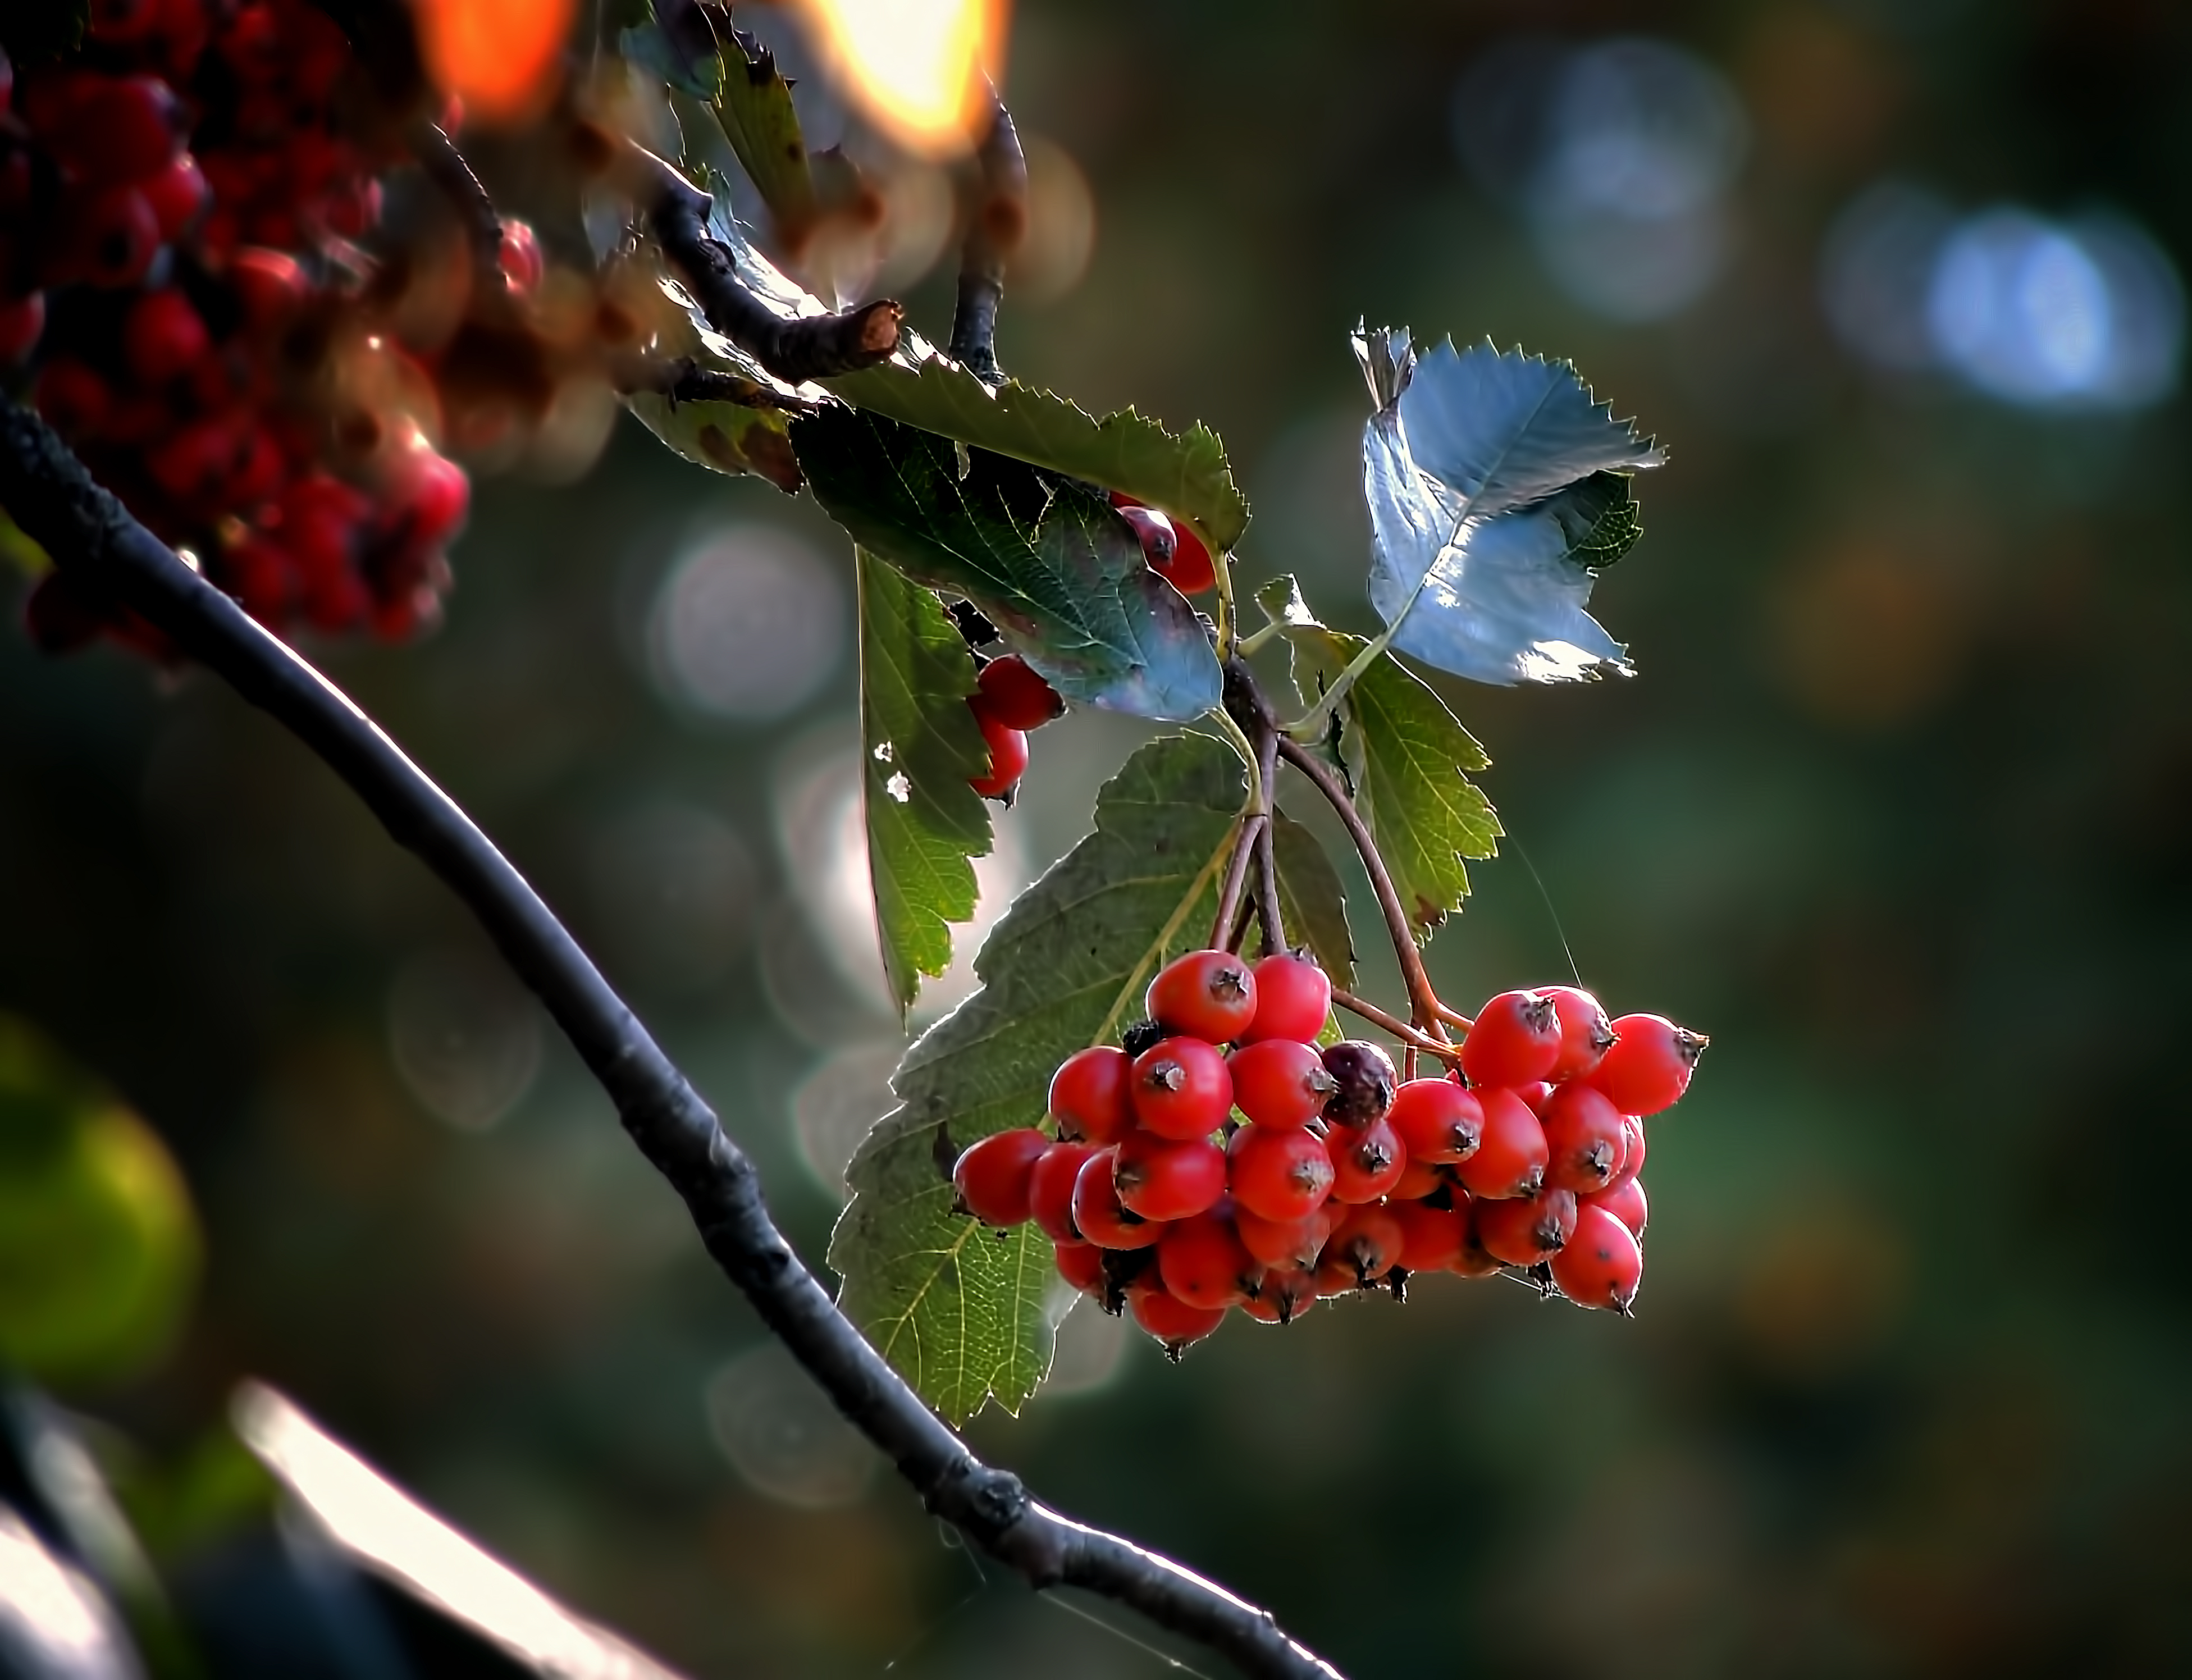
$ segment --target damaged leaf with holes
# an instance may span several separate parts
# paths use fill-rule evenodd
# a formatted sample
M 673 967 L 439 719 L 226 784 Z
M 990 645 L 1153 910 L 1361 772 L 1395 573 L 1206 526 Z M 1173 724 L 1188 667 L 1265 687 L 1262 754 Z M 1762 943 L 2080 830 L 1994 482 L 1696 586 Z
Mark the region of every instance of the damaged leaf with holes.
M 1019 898 L 989 936 L 975 963 L 983 987 L 910 1047 L 892 1081 L 900 1104 L 869 1135 L 847 1173 L 854 1194 L 833 1234 L 829 1262 L 846 1280 L 840 1304 L 854 1323 L 927 1401 L 956 1425 L 992 1398 L 1015 1412 L 1041 1382 L 1052 1355 L 1056 1275 L 1050 1243 L 1032 1224 L 996 1231 L 954 1211 L 949 1172 L 957 1152 L 980 1137 L 1042 1121 L 1051 1075 L 1067 1056 L 1093 1043 L 1111 1043 L 1139 1016 L 1147 981 L 1167 960 L 1205 943 L 1246 790 L 1242 763 L 1229 747 L 1207 736 L 1163 737 L 1137 751 L 1099 793 L 1094 831 Z

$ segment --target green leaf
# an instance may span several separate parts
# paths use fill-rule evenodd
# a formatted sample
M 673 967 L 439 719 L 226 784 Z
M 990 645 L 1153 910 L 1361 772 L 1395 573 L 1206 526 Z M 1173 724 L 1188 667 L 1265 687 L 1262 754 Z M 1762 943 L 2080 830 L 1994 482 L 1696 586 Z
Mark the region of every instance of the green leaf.
M 1008 458 L 865 412 L 834 408 L 794 422 L 791 439 L 817 500 L 860 543 L 920 582 L 965 595 L 997 626 L 1002 637 L 1067 699 L 1158 719 L 1185 722 L 1219 702 L 1220 672 L 1202 621 L 1188 601 L 1147 566 L 1133 530 L 1098 493 Z
M 1145 984 L 1162 963 L 1206 940 L 1246 787 L 1241 763 L 1224 743 L 1192 734 L 1158 739 L 1133 755 L 1099 796 L 1094 831 L 1019 897 L 990 934 L 975 963 L 984 987 L 910 1047 L 893 1079 L 901 1106 L 879 1123 L 848 1169 L 853 1196 L 833 1236 L 829 1261 L 846 1280 L 841 1305 L 867 1337 L 928 1403 L 956 1425 L 992 1397 L 1015 1413 L 1047 1372 L 1057 1316 L 1051 1246 L 1032 1225 L 996 1233 L 952 1212 L 948 1173 L 956 1152 L 980 1137 L 1042 1121 L 1050 1077 L 1066 1056 L 1091 1044 L 1112 1041 L 1139 1015 Z
M 972 919 L 979 895 L 971 859 L 990 853 L 993 836 L 987 803 L 968 783 L 988 769 L 988 751 L 966 700 L 977 689 L 977 671 L 962 635 L 936 596 L 865 551 L 856 549 L 863 734 L 864 794 L 869 858 L 886 974 L 902 1015 L 914 1002 L 922 976 L 936 977 L 949 966 L 952 951 L 951 924 Z
M 1291 943 L 1307 946 L 1333 984 L 1351 991 L 1355 983 L 1355 955 L 1340 877 L 1320 840 L 1313 831 L 1279 810 L 1274 815 L 1273 845 L 1279 878 L 1281 908 Z
M 1178 436 L 1131 409 L 1098 420 L 1066 398 L 1010 380 L 995 390 L 916 339 L 906 351 L 878 366 L 823 382 L 848 403 L 894 420 L 1119 491 L 1194 525 L 1213 551 L 1230 551 L 1247 526 L 1248 507 L 1234 483 L 1221 441 L 1201 424 Z
M 1487 767 L 1488 757 L 1433 689 L 1388 654 L 1380 654 L 1352 684 L 1337 711 L 1339 760 L 1420 945 L 1446 916 L 1459 909 L 1470 889 L 1464 860 L 1491 858 L 1502 830 L 1491 805 L 1467 774 Z M 1293 577 L 1282 577 L 1258 591 L 1258 603 L 1291 643 L 1293 680 L 1305 704 L 1313 703 L 1367 643 L 1363 638 L 1325 628 L 1310 614 Z
M 1633 474 L 1597 471 L 1550 500 L 1547 507 L 1567 540 L 1563 558 L 1595 571 L 1611 566 L 1623 557 L 1643 534 L 1639 506 L 1633 489 Z
M 654 21 L 623 30 L 619 36 L 619 50 L 625 59 L 642 67 L 671 87 L 703 100 L 714 100 L 723 78 L 723 64 L 713 39 L 702 40 L 696 32 L 681 38 Z M 691 7 L 687 14 L 701 20 L 701 29 L 705 29 L 705 17 L 697 7 Z
M 740 163 L 768 206 L 780 246 L 796 251 L 818 220 L 819 206 L 808 155 L 790 89 L 770 53 L 746 32 L 734 31 L 719 96 L 712 105 L 716 117 Z
M 635 391 L 623 399 L 636 417 L 671 449 L 694 463 L 728 475 L 754 474 L 766 479 L 787 494 L 796 494 L 804 481 L 787 431 L 791 416 L 781 409 L 721 401 L 675 403 L 659 394 Z

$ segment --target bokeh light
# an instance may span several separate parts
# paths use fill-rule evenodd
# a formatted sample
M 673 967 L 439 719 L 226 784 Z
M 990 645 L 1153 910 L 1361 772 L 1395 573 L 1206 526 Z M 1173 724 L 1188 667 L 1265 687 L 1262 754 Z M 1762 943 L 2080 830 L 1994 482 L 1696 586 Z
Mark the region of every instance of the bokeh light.
M 778 526 L 739 524 L 717 529 L 688 550 L 671 566 L 656 591 L 648 626 L 650 662 L 660 690 L 676 702 L 705 715 L 742 723 L 774 720 L 798 709 L 829 680 L 842 655 L 847 631 L 845 593 L 831 567 L 808 542 Z
M 756 881 L 756 866 L 737 829 L 721 817 L 684 802 L 659 797 L 609 817 L 594 837 L 590 863 L 591 903 L 603 950 L 614 964 L 643 983 L 676 991 L 694 991 L 722 979 L 745 950 Z
M 1028 172 L 1028 213 L 1025 233 L 1009 261 L 1008 282 L 1013 297 L 1036 306 L 1054 302 L 1076 289 L 1087 271 L 1097 243 L 1097 206 L 1085 174 L 1065 147 L 1032 133 L 1023 137 Z
M 541 1054 L 541 1024 L 537 1004 L 500 963 L 471 950 L 427 951 L 404 965 L 388 995 L 388 1030 L 391 1054 L 406 1086 L 427 1111 L 461 1131 L 481 1131 L 495 1124 L 527 1094 L 538 1071 Z
M 726 1460 L 754 1489 L 782 1504 L 810 1510 L 827 1510 L 857 1504 L 865 1494 L 881 1460 L 876 1450 L 847 1423 L 825 1394 L 779 1343 L 769 1342 L 755 1347 L 723 1365 L 706 1383 L 705 1400 L 711 1436 Z
M 421 51 L 436 85 L 463 100 L 466 114 L 493 122 L 517 122 L 543 110 L 556 90 L 559 62 L 575 14 L 574 0 L 416 0 Z
M 1001 65 L 1008 10 L 1006 0 L 803 0 L 802 7 L 841 85 L 890 136 L 916 152 L 933 154 L 964 150 L 970 142 L 969 129 L 986 106 L 983 77 Z

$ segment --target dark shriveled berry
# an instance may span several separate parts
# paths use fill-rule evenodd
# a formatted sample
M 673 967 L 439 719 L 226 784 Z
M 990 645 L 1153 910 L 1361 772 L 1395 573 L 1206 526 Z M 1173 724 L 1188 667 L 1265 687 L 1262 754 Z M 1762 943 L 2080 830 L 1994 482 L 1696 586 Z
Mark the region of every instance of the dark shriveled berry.
M 1321 1059 L 1338 1086 L 1322 1110 L 1326 1120 L 1342 1126 L 1358 1127 L 1384 1117 L 1391 1108 L 1397 1083 L 1394 1064 L 1379 1046 L 1365 1041 L 1344 1040 L 1324 1049 Z

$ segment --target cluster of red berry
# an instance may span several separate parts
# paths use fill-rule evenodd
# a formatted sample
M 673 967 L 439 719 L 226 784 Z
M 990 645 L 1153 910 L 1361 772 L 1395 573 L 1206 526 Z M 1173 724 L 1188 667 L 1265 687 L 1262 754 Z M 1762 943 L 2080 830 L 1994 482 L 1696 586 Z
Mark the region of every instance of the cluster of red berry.
M 1306 957 L 1277 953 L 1251 965 L 1224 951 L 1200 951 L 1168 964 L 1148 989 L 1150 1022 L 1131 1031 L 1124 1048 L 1095 1047 L 1068 1058 L 1049 1087 L 1050 1124 L 993 1134 L 960 1155 L 952 1180 L 964 1209 L 995 1226 L 1035 1220 L 1053 1240 L 1060 1275 L 1116 1312 L 1125 1309 L 1172 1354 L 1217 1329 L 1229 1308 L 1284 1324 L 1323 1297 L 1401 1284 L 1426 1271 L 1481 1277 L 1516 1267 L 1581 1306 L 1627 1313 L 1641 1279 L 1646 1117 L 1680 1099 L 1706 1040 L 1654 1015 L 1611 1021 L 1587 991 L 1565 987 L 1506 992 L 1486 1003 L 1462 1044 L 1454 1074 L 1399 1082 L 1386 1051 L 1362 1040 L 1316 1045 L 1329 1018 L 1330 983 Z
M 134 512 L 265 623 L 403 637 L 432 618 L 448 577 L 442 550 L 463 522 L 470 491 L 465 474 L 432 447 L 432 378 L 371 319 L 365 302 L 374 265 L 351 244 L 380 218 L 379 169 L 395 160 L 392 115 L 380 110 L 340 30 L 306 0 L 94 0 L 81 57 L 0 82 L 0 355 L 16 366 L 35 361 L 35 404 Z M 32 632 L 48 648 L 74 647 L 104 630 L 161 653 L 157 635 L 58 572 L 43 580 L 30 606 Z
M 983 797 L 1010 801 L 1030 759 L 1027 733 L 1063 715 L 1065 703 L 1045 679 L 1016 654 L 988 660 L 979 670 L 978 691 L 968 700 L 990 752 L 990 766 L 985 774 L 970 779 L 970 786 Z
M 1148 565 L 1184 594 L 1191 595 L 1216 587 L 1216 571 L 1207 547 L 1192 530 L 1178 527 L 1164 512 L 1149 507 L 1122 492 L 1110 494 L 1113 506 L 1137 533 Z

